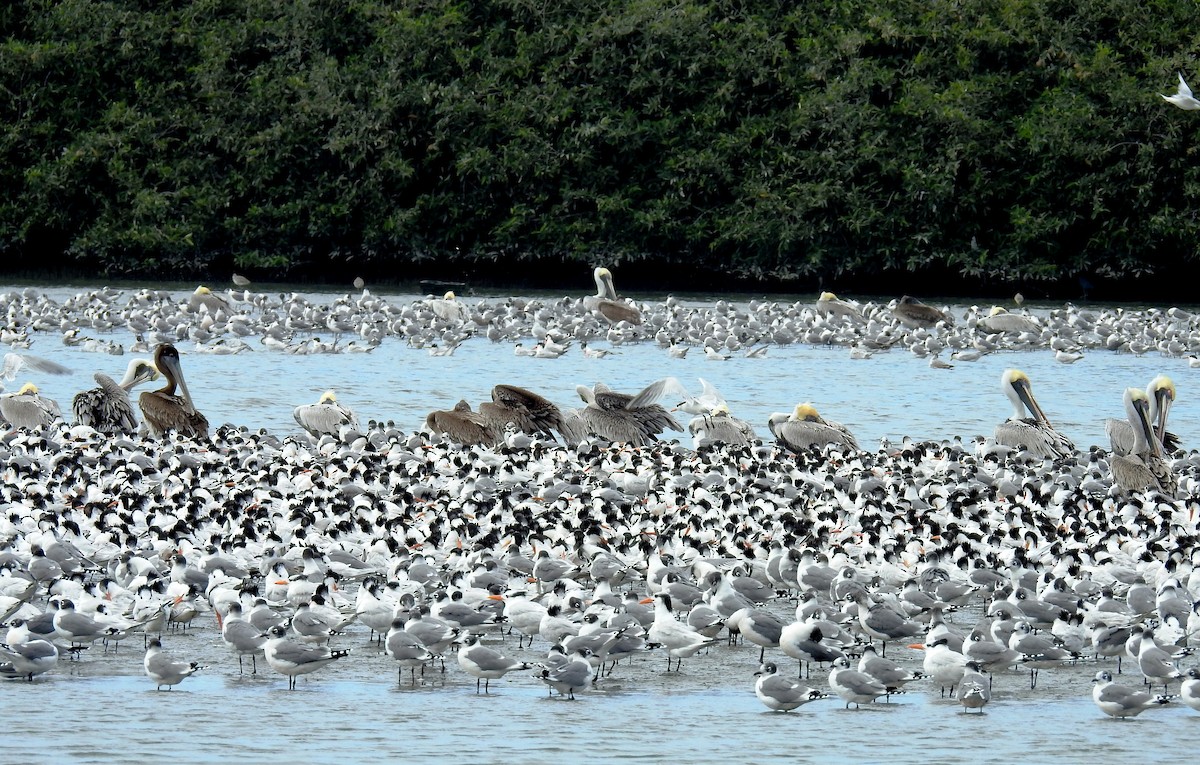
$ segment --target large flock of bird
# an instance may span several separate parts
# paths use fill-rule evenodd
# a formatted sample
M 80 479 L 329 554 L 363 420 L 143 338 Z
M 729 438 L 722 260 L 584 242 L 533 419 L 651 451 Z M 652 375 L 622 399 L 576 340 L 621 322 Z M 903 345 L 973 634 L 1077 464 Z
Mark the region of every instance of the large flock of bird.
M 781 343 L 838 344 L 864 354 L 899 347 L 932 358 L 1026 347 L 1069 353 L 1098 349 L 1183 356 L 1196 346 L 1197 319 L 1184 311 L 1060 311 L 1044 319 L 996 308 L 959 318 L 908 297 L 880 306 L 845 302 L 826 292 L 813 305 L 640 303 L 618 297 L 607 269 L 599 268 L 596 294 L 578 299 L 459 302 L 452 294 L 397 307 L 367 293 L 321 306 L 297 297 L 199 290 L 182 303 L 145 290 L 120 303 L 116 292 L 95 291 L 58 305 L 32 290 L 7 295 L 6 379 L 62 371 L 24 350 L 38 331 L 79 343 L 86 330 L 123 326 L 146 337 L 153 357 L 131 361 L 121 382 L 97 373 L 97 388 L 76 395 L 67 417 L 30 382 L 0 398 L 7 431 L 0 443 L 0 620 L 6 623 L 0 674 L 33 681 L 66 661 L 89 661 L 86 650 L 145 634 L 144 670 L 157 687 L 174 687 L 201 667 L 163 648 L 180 624 L 216 629 L 240 666 L 259 657 L 289 681 L 345 658 L 355 635 L 376 639 L 404 682 L 443 668 L 446 653 L 487 692 L 492 681 L 522 671 L 569 699 L 650 650 L 667 653 L 667 671 L 725 641 L 759 649 L 756 694 L 769 709 L 786 711 L 831 694 L 856 705 L 889 698 L 924 676 L 973 711 L 990 703 L 994 675 L 1028 669 L 1031 692 L 1041 671 L 1088 660 L 1106 665 L 1095 674 L 1092 694 L 1101 712 L 1122 719 L 1178 698 L 1200 710 L 1200 672 L 1178 666 L 1199 628 L 1200 551 L 1195 550 L 1200 459 L 1166 429 L 1176 387 L 1165 376 L 1124 392 L 1127 418 L 1109 423 L 1110 448 L 1080 451 L 1045 418 L 1026 374 L 1010 368 L 1000 382 L 1014 413 L 983 443 L 924 442 L 864 451 L 846 428 L 822 418 L 811 402 L 771 417 L 765 442 L 710 388 L 693 398 L 671 377 L 633 394 L 580 385 L 580 408 L 562 409 L 534 391 L 499 383 L 486 403 L 431 413 L 418 433 L 375 422 L 363 428 L 332 392 L 294 412 L 302 432 L 284 435 L 208 423 L 185 382 L 177 343 L 232 349 L 254 335 L 268 348 L 301 352 L 320 331 L 370 347 L 391 336 L 442 352 L 477 334 L 498 342 L 658 342 L 668 349 L 699 346 L 719 355 Z M 887 646 L 898 642 L 923 649 L 920 669 L 887 658 Z M 690 446 L 669 438 L 679 410 L 689 413 Z M 1134 684 L 1113 682 L 1124 662 L 1137 667 Z M 134 387 L 162 376 L 163 386 L 131 398 Z M 496 642 L 516 632 L 518 656 Z M 815 682 L 811 665 L 826 666 L 826 682 Z

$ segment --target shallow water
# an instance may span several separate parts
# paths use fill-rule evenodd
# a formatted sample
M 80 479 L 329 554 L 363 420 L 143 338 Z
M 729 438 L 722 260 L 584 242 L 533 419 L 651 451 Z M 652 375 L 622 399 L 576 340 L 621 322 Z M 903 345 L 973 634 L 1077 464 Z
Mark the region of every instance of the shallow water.
M 228 423 L 285 434 L 301 432 L 291 414 L 296 405 L 315 402 L 325 390 L 335 389 L 339 401 L 356 412 L 364 428 L 368 420 L 393 421 L 406 431 L 420 428 L 430 410 L 451 408 L 462 398 L 476 407 L 498 382 L 526 387 L 567 408 L 581 405 L 574 386 L 604 382 L 617 390 L 633 393 L 659 378 L 674 375 L 694 394 L 700 391 L 699 377 L 710 381 L 726 398 L 733 414 L 752 423 L 761 437 L 770 436 L 765 423 L 772 412 L 789 412 L 801 401 L 812 401 L 824 417 L 848 425 L 864 448 L 875 448 L 880 438 L 933 440 L 991 434 L 996 424 L 1012 414 L 1000 387 L 1001 372 L 1013 366 L 1026 371 L 1048 419 L 1081 449 L 1094 444 L 1107 446 L 1104 418 L 1125 418 L 1121 399 L 1125 386 L 1143 387 L 1156 373 L 1171 375 L 1179 390 L 1179 400 L 1171 412 L 1171 428 L 1187 444 L 1195 444 L 1200 433 L 1200 409 L 1187 404 L 1190 377 L 1200 373 L 1183 358 L 1093 351 L 1074 364 L 1062 364 L 1050 350 L 992 353 L 975 362 L 956 362 L 953 369 L 931 369 L 927 361 L 899 348 L 854 361 L 845 347 L 771 346 L 765 358 L 747 358 L 737 353 L 726 361 L 707 360 L 698 348 L 679 360 L 649 341 L 615 347 L 600 341 L 591 345 L 617 351 L 605 359 L 586 358 L 576 347 L 556 360 L 516 356 L 511 345 L 471 337 L 451 356 L 436 356 L 391 337 L 370 354 L 294 354 L 265 350 L 252 336 L 249 343 L 260 350 L 232 355 L 202 354 L 190 342 L 179 343 L 185 375 L 197 407 L 213 424 Z M 39 332 L 29 352 L 71 367 L 73 375 L 20 377 L 8 387 L 16 389 L 25 379 L 35 379 L 43 394 L 58 401 L 67 412 L 73 394 L 93 386 L 92 373 L 102 370 L 118 380 L 131 355 L 111 356 L 64 346 L 57 335 Z M 135 335 L 123 329 L 87 335 L 131 346 Z M 60 300 L 83 289 L 41 290 Z M 335 293 L 306 295 L 314 304 L 334 299 Z M 402 304 L 421 295 L 390 295 L 388 301 Z M 688 414 L 677 414 L 685 427 Z M 673 436 L 689 442 L 685 432 Z
M 369 644 L 361 627 L 334 644 L 354 650 L 350 657 L 299 680 L 297 692 L 286 691 L 286 680 L 260 663 L 259 675 L 238 675 L 237 663 L 221 643 L 210 615 L 204 615 L 188 634 L 166 635 L 164 645 L 173 652 L 210 666 L 170 691 L 156 692 L 141 670 L 141 638 L 129 638 L 117 654 L 99 655 L 99 646 L 32 683 L 13 681 L 0 683 L 0 696 L 6 709 L 5 761 L 49 761 L 48 746 L 65 760 L 80 762 L 145 762 L 165 757 L 174 762 L 225 762 L 231 756 L 246 762 L 424 761 L 553 763 L 572 762 L 834 762 L 1093 762 L 1166 761 L 1191 750 L 1190 740 L 1200 728 L 1200 715 L 1177 703 L 1124 722 L 1102 716 L 1089 698 L 1095 662 L 1040 671 L 1037 688 L 1030 691 L 1028 673 L 1015 671 L 995 675 L 993 699 L 981 715 L 967 712 L 924 679 L 890 701 L 847 710 L 838 698 L 815 701 L 789 714 L 767 712 L 752 692 L 759 649 L 753 645 L 720 646 L 683 662 L 683 671 L 668 673 L 658 651 L 619 665 L 612 676 L 572 702 L 548 697 L 542 684 L 520 671 L 492 684 L 490 695 L 476 694 L 473 680 L 459 669 L 449 653 L 445 675 L 431 669 L 413 686 L 406 671 L 398 684 L 394 662 Z M 511 656 L 536 661 L 545 652 L 544 640 L 520 653 L 513 638 L 491 644 Z M 919 667 L 922 652 L 893 644 L 887 656 L 907 666 Z M 791 671 L 797 664 L 775 649 L 766 655 Z M 826 671 L 814 669 L 810 684 L 826 690 Z M 1125 674 L 1117 680 L 1136 686 L 1141 677 Z
M 993 700 L 982 715 L 967 714 L 923 680 L 890 702 L 847 711 L 837 698 L 815 702 L 789 714 L 768 713 L 752 693 L 759 648 L 722 646 L 683 662 L 683 672 L 667 674 L 661 652 L 636 657 L 573 703 L 547 697 L 545 688 L 527 672 L 513 673 L 480 696 L 449 653 L 446 674 L 428 670 L 417 686 L 397 679 L 395 663 L 369 644 L 365 628 L 358 624 L 334 646 L 352 648 L 352 656 L 301 680 L 296 693 L 261 661 L 258 675 L 239 675 L 236 661 L 221 641 L 210 613 L 200 616 L 189 632 L 164 637 L 167 650 L 209 667 L 169 692 L 156 692 L 141 669 L 141 638 L 129 638 L 117 654 L 103 654 L 98 646 L 33 682 L 0 682 L 4 761 L 338 762 L 374 760 L 541 763 L 586 762 L 902 762 L 1122 762 L 1187 756 L 1200 716 L 1178 704 L 1123 723 L 1102 716 L 1089 699 L 1095 662 L 1042 671 L 1035 691 L 1021 671 L 997 675 Z M 488 399 L 491 385 L 502 382 L 528 387 L 563 405 L 575 405 L 574 385 L 601 381 L 630 393 L 669 373 L 697 391 L 696 377 L 708 379 L 727 397 L 733 413 L 753 422 L 763 436 L 768 415 L 811 399 L 825 415 L 849 425 L 868 449 L 882 437 L 932 439 L 988 434 L 1010 411 L 998 387 L 1001 370 L 1015 365 L 1028 372 L 1048 417 L 1080 446 L 1105 443 L 1103 417 L 1121 415 L 1121 391 L 1164 371 L 1175 379 L 1181 396 L 1172 413 L 1172 428 L 1189 447 L 1198 443 L 1200 413 L 1188 403 L 1190 369 L 1184 360 L 1093 352 L 1074 365 L 1058 364 L 1050 351 L 995 354 L 942 371 L 899 349 L 856 362 L 843 347 L 773 346 L 765 359 L 674 359 L 651 343 L 622 346 L 614 357 L 595 361 L 574 350 L 556 360 L 516 357 L 511 346 L 477 338 L 465 342 L 452 357 L 435 357 L 391 338 L 370 355 L 292 355 L 263 351 L 234 356 L 199 355 L 183 344 L 184 368 L 196 403 L 214 424 L 225 422 L 287 434 L 299 433 L 290 411 L 330 388 L 365 421 L 381 418 L 415 430 L 432 409 Z M 56 336 L 43 332 L 29 351 L 73 367 L 72 376 L 38 378 L 42 391 L 65 406 L 75 392 L 91 386 L 93 370 L 118 375 L 128 360 L 64 347 Z M 508 637 L 503 652 L 535 662 L 545 652 L 544 640 L 521 652 Z M 887 656 L 915 668 L 921 652 L 891 645 Z M 102 337 L 130 344 L 133 334 L 118 330 Z M 766 654 L 783 666 L 796 667 L 776 649 Z M 826 672 L 816 670 L 810 682 L 824 689 Z M 790 618 L 791 604 L 779 603 L 772 610 Z M 959 615 L 959 624 L 973 624 L 979 612 Z M 1125 674 L 1123 682 L 1138 685 L 1141 677 Z

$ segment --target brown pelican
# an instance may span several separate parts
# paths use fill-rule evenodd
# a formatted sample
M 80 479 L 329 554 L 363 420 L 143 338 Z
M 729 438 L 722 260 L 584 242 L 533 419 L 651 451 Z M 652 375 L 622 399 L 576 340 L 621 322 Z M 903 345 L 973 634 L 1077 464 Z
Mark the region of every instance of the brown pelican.
M 465 304 L 457 301 L 454 291 L 447 291 L 440 300 L 432 299 L 425 301 L 427 305 L 434 314 L 444 321 L 464 322 L 469 318 L 469 312 Z
M 1053 428 L 1033 397 L 1029 379 L 1025 373 L 1015 369 L 1008 369 L 1001 375 L 1002 387 L 1013 406 L 1014 415 L 997 426 L 994 433 L 994 441 L 1000 445 L 1023 448 L 1040 457 L 1057 457 L 1073 455 L 1074 447 L 1072 442 Z M 1026 409 L 1031 416 L 1026 418 Z
M 816 303 L 816 309 L 822 316 L 832 316 L 836 318 L 849 318 L 855 320 L 863 320 L 863 315 L 857 307 L 840 299 L 832 292 L 822 292 Z
M 1116 455 L 1111 459 L 1110 466 L 1113 482 L 1126 491 L 1157 490 L 1171 497 L 1175 496 L 1177 489 L 1177 479 L 1170 466 L 1162 456 L 1161 449 L 1149 418 L 1149 398 L 1144 391 L 1136 388 L 1127 388 L 1124 395 L 1124 402 L 1128 420 L 1133 432 L 1134 444 L 1129 455 Z
M 166 385 L 159 390 L 144 392 L 139 396 L 139 406 L 151 435 L 157 437 L 170 430 L 174 430 L 181 435 L 203 439 L 208 437 L 209 424 L 206 418 L 195 408 L 181 370 L 179 353 L 173 345 L 164 343 L 157 346 L 154 355 L 155 366 L 166 380 Z M 177 385 L 181 395 L 175 393 Z
M 892 309 L 893 313 L 902 324 L 910 328 L 926 328 L 935 326 L 939 322 L 952 324 L 952 318 L 942 311 L 932 306 L 927 305 L 912 297 L 904 295 Z
M 61 416 L 61 410 L 56 402 L 39 394 L 37 386 L 30 382 L 23 385 L 18 392 L 0 395 L 0 415 L 14 428 L 40 429 L 50 425 Z
M 470 405 L 464 400 L 460 400 L 451 411 L 440 410 L 432 412 L 426 417 L 425 428 L 434 434 L 445 434 L 451 441 L 464 445 L 478 445 L 492 446 L 499 442 L 502 432 L 493 427 L 484 415 L 472 411 Z
M 521 432 L 533 435 L 543 435 L 553 439 L 555 431 L 563 433 L 563 416 L 558 406 L 536 393 L 513 385 L 500 384 L 492 388 L 492 401 L 479 405 L 479 411 L 496 433 L 503 433 L 507 424 L 511 423 Z
M 1028 332 L 1037 334 L 1042 330 L 1035 321 L 1027 316 L 1009 313 L 1006 309 L 999 306 L 993 306 L 987 317 L 980 319 L 977 323 L 978 327 L 988 333 L 1017 333 Z
M 694 449 L 721 443 L 737 446 L 750 444 L 757 438 L 752 425 L 743 419 L 733 417 L 725 403 L 720 403 L 715 406 L 711 413 L 694 417 L 688 424 L 688 430 L 693 437 Z
M 193 310 L 198 310 L 202 307 L 211 313 L 215 313 L 219 310 L 227 313 L 231 310 L 228 300 L 222 296 L 214 293 L 206 286 L 200 285 L 192 294 L 189 298 L 189 307 Z
M 136 432 L 137 420 L 128 392 L 141 383 L 156 379 L 159 374 L 151 361 L 139 358 L 129 361 L 125 375 L 120 383 L 116 383 L 107 375 L 97 372 L 94 377 L 98 387 L 77 393 L 72 402 L 72 409 L 76 423 L 88 426 L 104 433 Z
M 353 428 L 358 428 L 357 419 L 353 412 L 338 402 L 334 391 L 330 390 L 323 393 L 316 404 L 296 406 L 293 413 L 295 421 L 315 438 L 319 438 L 323 434 L 338 435 L 342 426 L 348 425 Z
M 598 314 L 613 324 L 623 321 L 639 326 L 642 322 L 641 313 L 635 306 L 618 298 L 613 282 L 612 274 L 607 268 L 597 267 L 594 271 L 594 278 L 597 288 L 597 294 L 584 298 L 584 307 Z
M 663 392 L 663 380 L 654 382 L 636 395 L 616 393 L 602 383 L 598 383 L 592 388 L 582 385 L 577 385 L 576 390 L 586 406 L 577 411 L 590 433 L 613 442 L 623 442 L 638 446 L 657 440 L 658 435 L 667 429 L 682 430 L 680 426 L 663 407 L 655 403 Z
M 1179 440 L 1177 435 L 1166 431 L 1166 425 L 1169 409 L 1175 399 L 1176 391 L 1172 380 L 1164 375 L 1158 375 L 1150 382 L 1145 390 L 1149 403 L 1149 418 L 1153 426 L 1153 434 L 1164 451 L 1170 453 L 1179 448 Z M 1134 446 L 1135 429 L 1128 420 L 1121 420 L 1110 418 L 1105 423 L 1112 450 L 1115 454 L 1130 455 Z
M 828 444 L 838 444 L 854 450 L 859 448 L 856 440 L 846 427 L 838 423 L 824 420 L 811 403 L 805 402 L 797 405 L 791 414 L 781 413 L 772 414 L 768 421 L 768 428 L 781 444 L 794 451 L 804 451 L 813 446 L 823 447 Z

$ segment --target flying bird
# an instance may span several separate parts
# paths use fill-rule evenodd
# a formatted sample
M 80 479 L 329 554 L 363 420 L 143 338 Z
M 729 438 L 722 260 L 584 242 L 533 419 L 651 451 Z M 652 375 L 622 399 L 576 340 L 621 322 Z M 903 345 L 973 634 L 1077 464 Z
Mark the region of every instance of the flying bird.
M 1163 99 L 1183 110 L 1200 110 L 1200 101 L 1194 97 L 1191 89 L 1184 79 L 1181 73 L 1177 73 L 1179 82 L 1177 92 L 1169 96 L 1160 94 Z

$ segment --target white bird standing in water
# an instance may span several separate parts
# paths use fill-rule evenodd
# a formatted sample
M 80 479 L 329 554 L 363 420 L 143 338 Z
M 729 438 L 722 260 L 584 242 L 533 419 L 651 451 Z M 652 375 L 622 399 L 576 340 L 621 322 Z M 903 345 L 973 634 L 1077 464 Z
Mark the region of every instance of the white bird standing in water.
M 1144 690 L 1114 683 L 1111 673 L 1106 670 L 1098 673 L 1093 680 L 1093 701 L 1101 711 L 1110 716 L 1118 718 L 1135 717 L 1145 710 L 1168 703 L 1171 697 L 1163 695 L 1152 695 Z
M 991 696 L 990 681 L 983 676 L 981 667 L 976 661 L 967 661 L 966 669 L 956 691 L 956 698 L 965 709 L 978 709 L 982 715 L 983 708 L 990 700 Z
M 773 711 L 791 711 L 811 701 L 830 697 L 828 695 L 801 682 L 780 676 L 774 663 L 767 662 L 760 665 L 759 669 L 755 674 L 757 678 L 755 686 L 755 694 L 763 704 Z
M 156 690 L 160 690 L 164 685 L 169 690 L 203 667 L 196 662 L 188 662 L 176 659 L 163 651 L 160 640 L 156 639 L 150 641 L 144 656 L 143 664 L 145 672 L 149 678 L 156 682 Z
M 1184 79 L 1181 73 L 1177 73 L 1179 82 L 1177 92 L 1169 96 L 1160 94 L 1163 99 L 1183 110 L 1200 110 L 1200 100 L 1194 98 L 1192 91 Z

